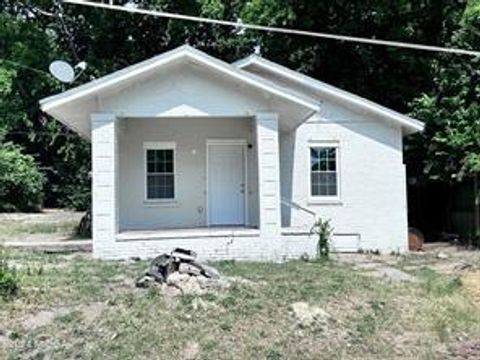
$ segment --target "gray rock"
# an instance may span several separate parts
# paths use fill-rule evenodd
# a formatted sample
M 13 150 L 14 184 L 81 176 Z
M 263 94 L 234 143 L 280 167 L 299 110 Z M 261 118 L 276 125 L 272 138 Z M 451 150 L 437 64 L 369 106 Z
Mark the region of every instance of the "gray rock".
M 179 264 L 179 268 L 178 270 L 180 273 L 187 274 L 195 276 L 200 276 L 203 270 L 194 263 L 183 263 L 183 262 Z
M 142 276 L 136 280 L 135 285 L 140 288 L 148 288 L 155 282 L 155 278 L 149 275 L 144 275 Z
M 180 248 L 177 248 L 172 251 L 171 256 L 176 259 L 182 260 L 187 262 L 191 262 L 195 260 L 197 256 L 196 252 L 193 251 Z
M 184 273 L 174 272 L 173 272 L 166 278 L 167 285 L 171 285 L 175 286 L 176 285 L 180 286 L 181 284 L 186 282 L 190 280 L 190 275 Z
M 201 265 L 205 276 L 211 278 L 215 279 L 219 279 L 220 278 L 220 274 L 218 270 L 208 265 L 203 264 Z

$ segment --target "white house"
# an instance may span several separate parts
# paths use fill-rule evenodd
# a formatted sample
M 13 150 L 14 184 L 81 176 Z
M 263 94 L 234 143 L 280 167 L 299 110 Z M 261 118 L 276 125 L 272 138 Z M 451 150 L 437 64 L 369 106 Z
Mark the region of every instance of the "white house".
M 96 257 L 109 259 L 135 256 L 148 257 L 180 247 L 193 249 L 204 259 L 280 260 L 315 253 L 316 238 L 309 234 L 315 217 L 330 219 L 334 228 L 333 245 L 337 251 L 378 250 L 385 252 L 407 250 L 407 227 L 406 182 L 402 154 L 402 137 L 423 129 L 422 123 L 379 105 L 256 56 L 229 64 L 188 46 L 183 46 L 41 101 L 43 110 L 92 142 L 93 222 L 93 252 Z

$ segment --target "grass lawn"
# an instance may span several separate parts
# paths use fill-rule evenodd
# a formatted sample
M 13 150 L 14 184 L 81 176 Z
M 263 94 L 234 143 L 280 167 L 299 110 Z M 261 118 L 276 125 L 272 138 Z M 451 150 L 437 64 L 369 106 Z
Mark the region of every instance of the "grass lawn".
M 197 298 L 192 296 L 165 298 L 154 288 L 146 290 L 134 288 L 134 279 L 146 268 L 147 262 L 104 262 L 91 259 L 89 255 L 56 255 L 4 249 L 2 256 L 17 268 L 20 290 L 15 299 L 0 301 L 0 359 L 63 359 L 70 358 L 93 359 L 173 359 L 183 358 L 216 359 L 436 359 L 454 358 L 455 351 L 471 342 L 480 340 L 480 306 L 465 290 L 458 277 L 439 273 L 420 263 L 410 271 L 417 276 L 418 282 L 390 282 L 370 276 L 347 265 L 333 261 L 327 263 L 294 261 L 282 264 L 220 262 L 214 264 L 224 275 L 240 277 L 251 280 L 237 283 L 226 291 Z M 300 301 L 319 307 L 329 315 L 327 322 L 320 322 L 301 327 L 291 314 L 290 305 Z
M 51 209 L 47 209 L 40 213 L 0 213 L 0 243 L 9 241 L 20 242 L 50 241 L 67 240 L 75 237 L 75 230 L 78 225 L 83 214 L 83 212 L 68 211 Z

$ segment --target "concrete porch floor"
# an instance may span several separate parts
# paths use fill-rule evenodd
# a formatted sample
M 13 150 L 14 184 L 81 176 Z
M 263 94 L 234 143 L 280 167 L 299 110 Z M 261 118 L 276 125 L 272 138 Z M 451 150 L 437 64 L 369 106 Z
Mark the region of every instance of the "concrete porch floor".
M 170 228 L 150 230 L 124 230 L 119 232 L 116 236 L 116 240 L 121 241 L 142 240 L 155 239 L 155 240 L 162 239 L 186 239 L 212 237 L 246 237 L 259 236 L 260 232 L 258 228 L 253 228 L 237 226 L 221 226 L 217 227 L 206 227 L 184 228 Z

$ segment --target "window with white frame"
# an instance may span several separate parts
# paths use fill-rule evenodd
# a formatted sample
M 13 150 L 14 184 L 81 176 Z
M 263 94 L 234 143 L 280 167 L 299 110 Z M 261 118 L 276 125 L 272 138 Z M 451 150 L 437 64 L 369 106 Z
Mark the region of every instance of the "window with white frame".
M 338 197 L 339 193 L 338 187 L 339 183 L 338 164 L 338 146 L 310 146 L 310 193 L 311 197 L 318 197 L 331 198 Z
M 145 150 L 146 172 L 146 200 L 173 200 L 175 197 L 175 144 L 171 143 L 149 143 L 144 146 Z

